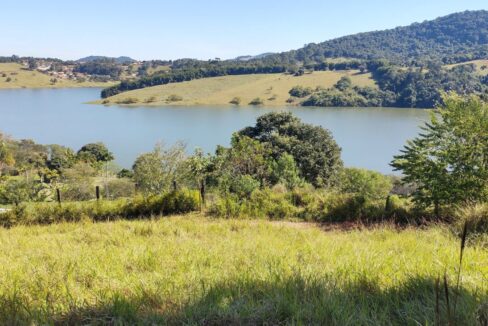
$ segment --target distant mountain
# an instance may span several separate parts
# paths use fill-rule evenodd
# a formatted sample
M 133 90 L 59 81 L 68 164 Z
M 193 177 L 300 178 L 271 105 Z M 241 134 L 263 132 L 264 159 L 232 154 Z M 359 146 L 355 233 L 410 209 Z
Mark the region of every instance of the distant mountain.
M 446 63 L 453 63 L 475 59 L 488 58 L 488 11 L 481 10 L 479 11 L 467 11 L 453 14 L 432 20 L 387 30 L 362 33 L 342 37 L 316 44 L 309 44 L 300 49 L 267 56 L 264 61 L 284 64 L 302 62 L 308 63 L 321 62 L 328 58 L 334 58 L 341 57 L 363 59 L 386 59 L 397 63 L 410 64 L 414 61 L 422 61 L 437 60 Z
M 247 61 L 255 59 L 261 59 L 274 54 L 276 53 L 268 52 L 266 53 L 265 53 L 253 56 L 249 55 L 241 56 L 237 57 L 234 59 L 232 60 L 241 61 Z
M 136 62 L 136 60 L 126 56 L 115 57 L 99 56 L 90 56 L 82 58 L 81 58 L 76 61 L 82 63 L 97 61 L 106 60 L 113 60 L 117 63 L 120 64 L 124 64 Z

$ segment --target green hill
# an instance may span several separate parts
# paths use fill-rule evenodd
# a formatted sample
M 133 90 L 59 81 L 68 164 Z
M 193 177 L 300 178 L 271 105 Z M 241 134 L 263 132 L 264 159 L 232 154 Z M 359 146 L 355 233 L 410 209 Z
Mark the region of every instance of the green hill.
M 316 44 L 312 43 L 300 49 L 267 56 L 264 61 L 274 63 L 320 62 L 330 57 L 343 57 L 363 59 L 386 59 L 392 62 L 404 64 L 433 60 L 439 60 L 446 64 L 488 57 L 488 11 L 481 10 L 479 11 L 467 11 L 453 14 L 432 20 L 387 30 L 362 33 L 342 37 Z

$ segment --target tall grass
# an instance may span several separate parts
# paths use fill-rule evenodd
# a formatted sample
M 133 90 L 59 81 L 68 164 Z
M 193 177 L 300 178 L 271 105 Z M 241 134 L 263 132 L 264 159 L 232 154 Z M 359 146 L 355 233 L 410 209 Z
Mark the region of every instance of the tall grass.
M 193 215 L 156 220 L 138 221 L 119 221 L 108 223 L 65 223 L 48 226 L 23 226 L 0 230 L 0 317 L 4 324 L 164 324 L 217 325 L 240 324 L 403 325 L 433 325 L 437 316 L 441 325 L 447 324 L 446 312 L 448 308 L 444 295 L 436 297 L 436 277 L 445 273 L 448 280 L 455 280 L 459 256 L 459 240 L 443 227 L 398 230 L 388 227 L 346 231 L 325 231 L 311 224 L 252 220 L 214 220 Z M 464 249 L 462 281 L 459 287 L 455 319 L 458 325 L 473 325 L 487 317 L 486 304 L 488 299 L 487 270 L 488 253 L 484 247 L 468 246 Z
M 177 214 L 186 213 L 199 210 L 201 206 L 200 199 L 200 192 L 193 190 L 178 190 L 158 195 L 145 197 L 140 195 L 130 199 L 121 199 L 113 201 L 98 201 L 55 203 L 33 203 L 17 206 L 7 213 L 0 214 L 0 226 L 7 227 L 11 227 L 16 225 L 49 224 L 63 222 L 77 222 L 85 220 L 102 221 L 108 221 L 118 219 L 129 219 L 146 218 L 154 216 Z

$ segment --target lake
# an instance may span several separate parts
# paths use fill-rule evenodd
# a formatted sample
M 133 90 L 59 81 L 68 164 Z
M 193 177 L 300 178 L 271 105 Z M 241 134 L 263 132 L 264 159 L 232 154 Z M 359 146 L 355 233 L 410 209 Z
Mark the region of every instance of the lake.
M 322 126 L 331 130 L 335 139 L 342 148 L 342 156 L 346 165 L 371 169 L 386 173 L 392 173 L 389 163 L 394 155 L 398 153 L 408 139 L 418 134 L 419 128 L 429 117 L 428 111 L 416 109 L 374 108 L 315 108 L 293 107 L 287 108 L 229 107 L 131 107 L 91 105 L 83 103 L 99 98 L 100 89 L 35 89 L 0 90 L 0 131 L 18 139 L 29 138 L 43 144 L 61 144 L 77 150 L 86 143 L 100 141 L 104 142 L 115 155 L 117 163 L 125 167 L 130 167 L 137 156 L 152 149 L 155 143 L 162 141 L 170 145 L 178 140 L 186 141 L 190 152 L 196 147 L 200 147 L 209 152 L 213 152 L 217 144 L 228 146 L 232 133 L 246 126 L 254 124 L 256 117 L 270 111 L 283 110 L 291 111 L 306 122 Z

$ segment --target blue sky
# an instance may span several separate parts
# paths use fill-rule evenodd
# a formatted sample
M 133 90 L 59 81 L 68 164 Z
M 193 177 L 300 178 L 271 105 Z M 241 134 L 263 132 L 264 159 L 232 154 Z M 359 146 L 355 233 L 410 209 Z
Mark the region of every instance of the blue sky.
M 2 32 L 0 38 L 0 55 L 45 56 L 73 59 L 93 54 L 113 56 L 126 55 L 139 59 L 214 58 L 232 58 L 239 55 L 284 51 L 301 47 L 306 43 L 318 42 L 353 33 L 390 28 L 431 19 L 451 13 L 467 10 L 488 9 L 488 0 L 348 0 L 336 1 L 302 0 L 298 1 L 280 0 L 250 0 L 244 1 L 226 0 L 183 0 L 173 1 L 139 0 L 135 1 L 121 0 L 25 0 L 21 1 L 6 1 L 0 5 Z

